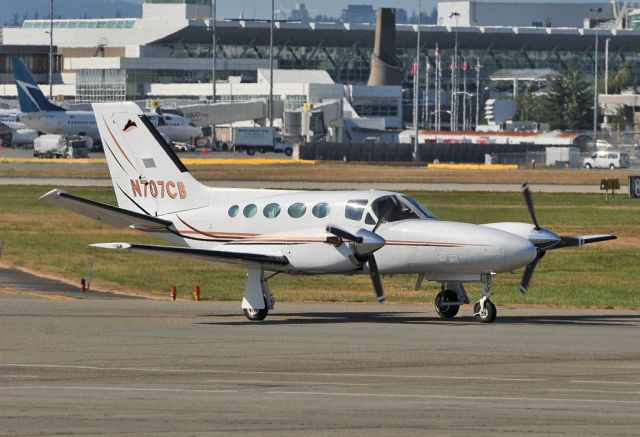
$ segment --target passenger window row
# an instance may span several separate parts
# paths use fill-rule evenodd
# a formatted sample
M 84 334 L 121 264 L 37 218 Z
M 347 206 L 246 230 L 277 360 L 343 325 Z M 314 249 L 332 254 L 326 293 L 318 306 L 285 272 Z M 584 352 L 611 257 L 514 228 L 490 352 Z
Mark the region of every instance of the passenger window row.
M 329 215 L 332 206 L 325 202 L 320 202 L 313 206 L 311 211 L 313 216 L 317 218 L 323 218 Z M 300 218 L 305 215 L 307 208 L 304 203 L 293 203 L 288 207 L 287 212 L 290 217 L 295 218 Z M 271 219 L 273 219 L 279 216 L 281 212 L 281 206 L 276 203 L 268 203 L 262 210 L 264 217 Z M 258 211 L 258 206 L 255 204 L 247 204 L 242 210 L 242 215 L 247 218 L 252 218 L 256 216 Z M 230 217 L 237 217 L 241 209 L 239 205 L 234 205 L 229 208 L 228 213 Z

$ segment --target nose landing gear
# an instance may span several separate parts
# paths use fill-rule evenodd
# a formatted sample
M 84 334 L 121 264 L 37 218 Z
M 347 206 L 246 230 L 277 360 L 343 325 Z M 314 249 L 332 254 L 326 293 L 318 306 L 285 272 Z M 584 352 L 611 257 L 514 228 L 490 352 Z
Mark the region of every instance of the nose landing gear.
M 474 313 L 476 321 L 483 323 L 491 323 L 496 320 L 497 310 L 490 298 L 491 293 L 490 289 L 491 283 L 491 274 L 482 274 L 483 293 L 482 291 L 483 296 L 474 306 Z

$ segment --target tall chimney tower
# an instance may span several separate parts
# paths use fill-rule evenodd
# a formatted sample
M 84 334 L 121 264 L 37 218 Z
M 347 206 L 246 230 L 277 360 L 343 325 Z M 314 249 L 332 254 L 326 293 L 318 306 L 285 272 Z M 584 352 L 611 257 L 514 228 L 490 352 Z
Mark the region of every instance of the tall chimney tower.
M 383 85 L 401 85 L 401 67 L 396 55 L 396 46 L 395 9 L 391 8 L 379 8 L 376 13 L 376 25 L 374 49 L 371 58 L 371 70 L 368 85 L 372 86 Z

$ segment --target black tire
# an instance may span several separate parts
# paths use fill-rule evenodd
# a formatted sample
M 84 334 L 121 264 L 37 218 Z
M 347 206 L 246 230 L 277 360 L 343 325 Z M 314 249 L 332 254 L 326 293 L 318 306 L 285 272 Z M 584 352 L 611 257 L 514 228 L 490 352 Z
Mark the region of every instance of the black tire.
M 480 312 L 480 304 L 478 301 L 474 306 L 474 312 L 476 321 L 483 323 L 492 323 L 496 318 L 497 314 L 497 310 L 494 304 L 489 300 L 485 300 L 484 311 Z
M 266 151 L 267 150 L 263 147 L 259 147 L 258 150 L 259 153 L 264 154 Z
M 585 168 L 590 170 L 592 167 L 590 163 L 586 163 L 585 166 Z
M 261 321 L 265 319 L 267 315 L 269 310 L 267 306 L 264 307 L 266 308 L 260 309 L 243 309 L 244 314 L 247 319 L 253 321 Z
M 227 152 L 229 150 L 229 146 L 225 143 L 222 143 L 221 149 L 223 152 Z
M 450 302 L 457 302 L 458 298 L 457 293 L 451 290 L 444 290 L 437 295 L 435 299 L 435 309 L 440 317 L 449 319 L 455 317 L 459 310 L 459 305 L 442 305 L 443 303 Z
M 293 149 L 291 148 L 286 148 L 284 152 L 285 155 L 288 156 L 292 156 L 293 152 Z
M 246 151 L 247 155 L 252 156 L 254 156 L 256 152 L 254 148 L 247 148 Z
M 616 166 L 615 168 L 615 164 L 611 163 L 613 164 L 610 164 L 609 168 L 611 169 L 609 170 L 615 170 Z

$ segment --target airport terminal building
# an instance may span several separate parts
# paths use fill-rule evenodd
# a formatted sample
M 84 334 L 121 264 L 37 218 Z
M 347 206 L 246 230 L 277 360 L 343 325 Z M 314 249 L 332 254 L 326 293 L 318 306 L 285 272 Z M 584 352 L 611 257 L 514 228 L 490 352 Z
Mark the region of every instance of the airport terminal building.
M 604 57 L 603 45 L 607 41 L 609 67 L 614 70 L 622 61 L 630 64 L 635 82 L 640 78 L 640 31 L 633 20 L 633 10 L 615 10 L 611 4 L 547 4 L 543 7 L 519 3 L 516 8 L 529 10 L 518 23 L 505 4 L 470 1 L 453 1 L 438 3 L 438 23 L 434 25 L 396 25 L 396 51 L 403 73 L 402 86 L 367 87 L 376 23 L 292 21 L 275 23 L 273 66 L 279 69 L 325 70 L 332 81 L 313 84 L 304 74 L 296 87 L 296 75 L 287 86 L 280 83 L 275 86 L 275 97 L 285 102 L 314 103 L 341 95 L 365 116 L 385 118 L 387 127 L 400 127 L 402 119 L 402 98 L 410 95 L 411 73 L 418 30 L 421 34 L 421 53 L 435 67 L 435 52 L 438 45 L 445 73 L 443 79 L 446 88 L 454 47 L 471 68 L 480 65 L 480 81 L 487 84 L 493 74 L 502 70 L 579 68 L 587 75 L 593 75 L 594 41 L 597 33 L 600 41 L 599 57 Z M 142 18 L 86 19 L 54 19 L 55 81 L 54 94 L 80 102 L 153 99 L 210 100 L 212 95 L 212 13 L 210 0 L 144 0 Z M 269 68 L 269 21 L 217 18 L 216 23 L 216 95 L 218 101 L 244 101 L 250 98 L 265 98 L 269 92 L 269 84 L 258 80 L 258 70 Z M 43 83 L 46 79 L 42 63 L 48 50 L 50 21 L 46 20 L 26 20 L 20 28 L 2 28 L 0 51 L 0 95 L 15 96 L 15 88 L 10 79 L 9 47 L 32 47 L 33 59 L 27 62 Z M 590 11 L 594 5 L 603 8 L 597 17 Z

